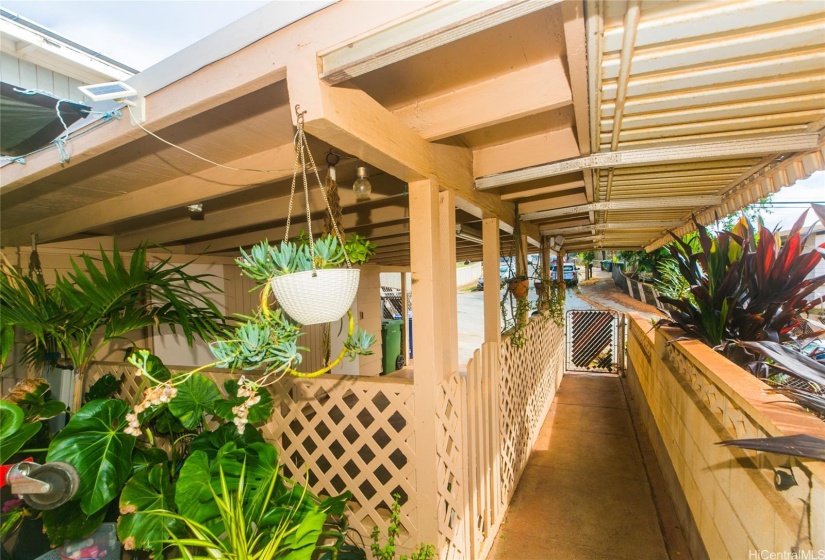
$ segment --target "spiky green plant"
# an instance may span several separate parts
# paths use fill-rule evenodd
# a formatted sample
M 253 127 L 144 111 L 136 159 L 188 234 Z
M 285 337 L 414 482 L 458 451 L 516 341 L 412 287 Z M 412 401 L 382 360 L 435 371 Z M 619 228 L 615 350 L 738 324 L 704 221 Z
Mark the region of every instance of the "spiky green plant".
M 4 329 L 17 326 L 30 336 L 22 359 L 27 363 L 38 367 L 44 362 L 48 353 L 57 352 L 73 366 L 76 379 L 72 410 L 80 409 L 86 371 L 97 353 L 113 340 L 122 339 L 145 328 L 166 325 L 174 332 L 180 330 L 190 345 L 197 338 L 208 340 L 219 335 L 224 329 L 224 318 L 215 305 L 204 293 L 219 291 L 207 275 L 194 275 L 185 271 L 187 264 L 172 264 L 171 256 L 149 264 L 146 245 L 136 247 L 127 265 L 115 243 L 110 258 L 101 246 L 99 258 L 83 253 L 78 262 L 71 258 L 72 272 L 58 276 L 53 286 L 49 286 L 40 280 L 28 278 L 9 266 L 4 266 L 0 275 L 0 323 Z
M 778 342 L 787 340 L 790 331 L 798 322 L 798 316 L 822 302 L 822 298 L 809 298 L 825 281 L 825 276 L 806 279 L 822 257 L 817 251 L 801 253 L 809 235 L 800 233 L 807 211 L 792 228 L 784 245 L 780 243 L 777 235 L 763 227 L 758 233 L 744 217 L 734 229 L 711 236 L 705 227 L 697 223 L 698 238 L 701 250 L 697 251 L 687 242 L 678 238 L 668 248 L 689 288 L 692 299 L 661 297 L 661 301 L 669 306 L 670 322 L 714 347 L 728 340 L 765 340 Z

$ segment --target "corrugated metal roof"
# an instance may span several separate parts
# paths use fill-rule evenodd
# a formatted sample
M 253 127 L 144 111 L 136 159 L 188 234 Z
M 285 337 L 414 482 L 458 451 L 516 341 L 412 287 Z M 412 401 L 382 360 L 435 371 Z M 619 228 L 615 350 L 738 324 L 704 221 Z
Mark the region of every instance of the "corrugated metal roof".
M 589 68 L 591 84 L 591 140 L 594 153 L 668 146 L 684 146 L 710 141 L 771 137 L 820 131 L 825 125 L 825 2 L 760 0 L 725 2 L 692 2 L 645 0 L 625 2 L 596 1 L 588 3 Z M 691 195 L 724 195 L 722 207 L 700 212 L 700 219 L 706 222 L 737 209 L 823 167 L 821 151 L 809 155 L 780 153 L 767 155 L 726 157 L 722 150 L 717 158 L 696 162 L 595 169 L 596 201 Z M 643 219 L 688 220 L 691 212 L 663 207 L 655 212 L 598 211 L 596 223 L 625 222 Z M 606 231 L 596 242 L 606 248 L 630 245 L 659 247 L 658 236 L 643 231 L 620 238 Z M 798 156 L 801 165 L 782 163 L 785 158 Z

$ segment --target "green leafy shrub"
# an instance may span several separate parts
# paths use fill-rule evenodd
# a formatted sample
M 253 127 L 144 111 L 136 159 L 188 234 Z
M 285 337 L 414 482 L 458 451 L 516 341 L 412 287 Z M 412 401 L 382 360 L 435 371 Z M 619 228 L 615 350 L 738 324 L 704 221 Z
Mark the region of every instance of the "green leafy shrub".
M 396 549 L 395 540 L 399 533 L 400 517 L 400 494 L 393 494 L 393 503 L 391 508 L 390 523 L 387 530 L 387 540 L 383 547 L 380 543 L 381 533 L 379 528 L 375 525 L 371 534 L 372 542 L 370 545 L 370 550 L 376 560 L 395 560 L 396 556 Z M 410 555 L 402 555 L 398 560 L 432 560 L 435 556 L 435 546 L 422 544 Z

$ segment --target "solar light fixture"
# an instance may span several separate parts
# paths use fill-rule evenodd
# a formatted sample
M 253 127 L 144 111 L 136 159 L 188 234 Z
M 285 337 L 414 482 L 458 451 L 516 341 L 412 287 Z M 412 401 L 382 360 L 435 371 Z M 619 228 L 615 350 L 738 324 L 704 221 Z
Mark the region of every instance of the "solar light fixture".
M 124 104 L 130 107 L 130 114 L 132 119 L 140 123 L 145 122 L 146 118 L 145 111 L 145 98 L 141 96 L 136 90 L 124 82 L 120 81 L 97 84 L 78 86 L 78 89 L 91 100 L 96 102 L 100 101 L 113 100 Z

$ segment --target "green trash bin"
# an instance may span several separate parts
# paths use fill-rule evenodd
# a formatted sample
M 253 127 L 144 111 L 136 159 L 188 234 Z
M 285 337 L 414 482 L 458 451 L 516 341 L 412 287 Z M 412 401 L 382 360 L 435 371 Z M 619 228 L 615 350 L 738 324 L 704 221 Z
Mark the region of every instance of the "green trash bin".
M 383 375 L 401 369 L 404 365 L 404 360 L 401 351 L 401 330 L 402 320 L 398 319 L 386 319 L 382 321 L 382 333 Z

